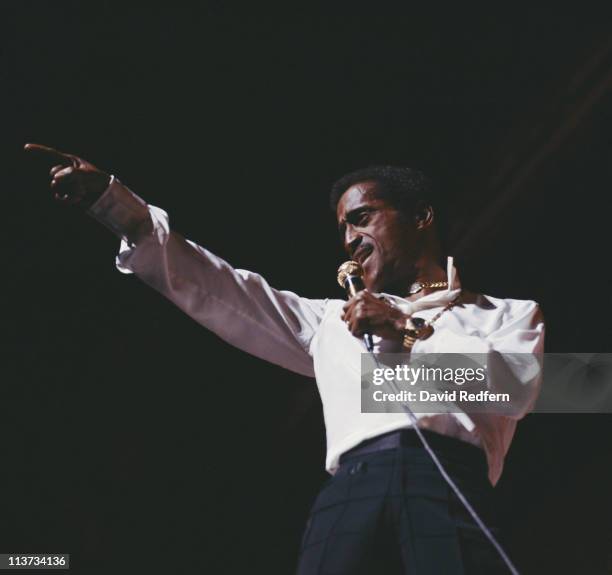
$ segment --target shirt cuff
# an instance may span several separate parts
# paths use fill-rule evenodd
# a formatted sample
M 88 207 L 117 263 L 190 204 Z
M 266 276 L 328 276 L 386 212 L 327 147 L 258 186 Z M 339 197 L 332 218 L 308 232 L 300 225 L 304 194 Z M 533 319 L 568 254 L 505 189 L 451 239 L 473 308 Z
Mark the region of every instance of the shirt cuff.
M 147 203 L 141 198 L 132 192 L 119 181 L 115 176 L 111 176 L 110 184 L 100 198 L 89 208 L 87 213 L 108 228 L 119 237 L 135 242 L 138 236 L 142 235 L 151 224 L 150 216 Z

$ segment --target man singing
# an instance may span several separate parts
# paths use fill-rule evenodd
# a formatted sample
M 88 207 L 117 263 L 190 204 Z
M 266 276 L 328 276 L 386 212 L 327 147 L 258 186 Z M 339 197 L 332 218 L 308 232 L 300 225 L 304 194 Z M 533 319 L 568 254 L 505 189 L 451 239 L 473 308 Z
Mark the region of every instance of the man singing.
M 78 205 L 122 239 L 116 265 L 122 272 L 133 273 L 167 297 L 186 313 L 232 345 L 275 364 L 316 379 L 323 405 L 327 440 L 326 470 L 332 475 L 314 502 L 302 541 L 298 569 L 300 575 L 423 573 L 440 574 L 505 573 L 508 569 L 448 485 L 422 444 L 407 413 L 361 413 L 360 358 L 366 351 L 364 335 L 373 342 L 374 352 L 453 353 L 487 354 L 494 360 L 504 353 L 539 354 L 543 351 L 544 324 L 536 302 L 496 298 L 463 291 L 451 258 L 441 265 L 442 256 L 429 180 L 417 170 L 394 167 L 367 168 L 344 176 L 333 186 L 331 198 L 343 244 L 349 257 L 362 266 L 365 289 L 346 301 L 331 299 L 310 299 L 271 287 L 259 274 L 232 268 L 227 262 L 171 230 L 166 212 L 143 201 L 116 179 L 78 157 L 30 143 L 25 149 L 46 155 L 52 161 L 51 186 L 58 201 Z M 525 378 L 530 387 L 511 416 L 492 413 L 417 413 L 418 426 L 451 477 L 488 525 L 493 521 L 493 487 L 499 480 L 518 420 L 531 408 L 539 383 Z

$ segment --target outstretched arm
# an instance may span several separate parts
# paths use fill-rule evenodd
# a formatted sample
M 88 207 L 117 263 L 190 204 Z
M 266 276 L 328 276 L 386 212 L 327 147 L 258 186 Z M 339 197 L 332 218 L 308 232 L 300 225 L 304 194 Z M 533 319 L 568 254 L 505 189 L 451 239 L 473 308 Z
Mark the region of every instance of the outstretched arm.
M 57 200 L 86 208 L 89 214 L 108 227 L 122 240 L 117 265 L 123 273 L 134 273 L 169 299 L 190 316 L 229 343 L 249 353 L 303 375 L 314 376 L 313 362 L 309 352 L 310 344 L 324 313 L 325 301 L 303 298 L 291 292 L 273 289 L 259 274 L 232 268 L 228 263 L 201 247 L 170 230 L 168 216 L 163 210 L 149 205 L 114 178 L 78 157 L 35 144 L 28 144 L 26 150 L 44 154 L 56 164 L 51 171 L 51 185 Z

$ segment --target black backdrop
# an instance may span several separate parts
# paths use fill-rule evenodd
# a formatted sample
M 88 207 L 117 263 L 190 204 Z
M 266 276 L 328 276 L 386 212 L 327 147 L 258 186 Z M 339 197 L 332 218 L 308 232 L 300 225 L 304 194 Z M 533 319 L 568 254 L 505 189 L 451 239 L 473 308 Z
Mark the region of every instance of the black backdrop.
M 333 276 L 342 256 L 327 198 L 330 184 L 346 171 L 369 164 L 390 163 L 420 167 L 435 176 L 453 206 L 454 252 L 465 285 L 493 296 L 537 299 L 547 318 L 547 351 L 610 352 L 610 284 L 607 197 L 612 185 L 612 100 L 610 96 L 610 21 L 605 15 L 577 11 L 417 9 L 417 4 L 364 6 L 348 3 L 297 8 L 213 3 L 122 4 L 31 1 L 4 3 L 2 23 L 3 173 L 4 357 L 1 397 L 0 552 L 72 552 L 74 573 L 291 573 L 309 503 L 323 478 L 324 430 L 314 383 L 233 350 L 140 283 L 115 271 L 113 259 L 118 242 L 103 228 L 75 210 L 56 205 L 46 191 L 46 166 L 23 155 L 21 146 L 31 140 L 79 154 L 115 174 L 148 201 L 169 211 L 175 228 L 238 266 L 259 271 L 275 286 L 315 297 L 340 297 Z M 610 416 L 530 415 L 520 425 L 499 486 L 511 551 L 524 573 L 608 573 L 612 563 Z

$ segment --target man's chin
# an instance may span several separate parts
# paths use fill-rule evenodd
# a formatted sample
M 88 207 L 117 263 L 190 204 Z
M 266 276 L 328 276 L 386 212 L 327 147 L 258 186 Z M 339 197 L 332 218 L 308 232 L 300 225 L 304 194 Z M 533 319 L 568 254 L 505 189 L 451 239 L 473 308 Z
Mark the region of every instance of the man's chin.
M 363 270 L 363 282 L 368 291 L 375 293 L 387 292 L 386 287 L 387 289 L 389 283 L 384 268 L 380 268 L 377 264 L 377 261 L 371 258 L 367 258 Z
M 372 278 L 366 274 L 363 278 L 363 283 L 367 290 L 374 293 L 382 291 L 381 287 L 380 278 L 376 277 Z

